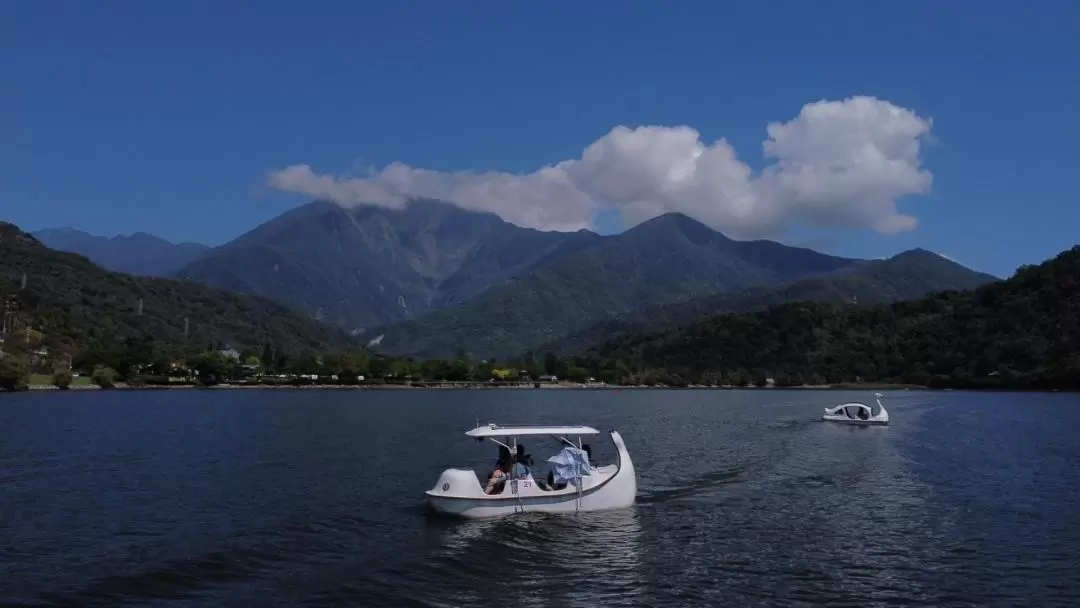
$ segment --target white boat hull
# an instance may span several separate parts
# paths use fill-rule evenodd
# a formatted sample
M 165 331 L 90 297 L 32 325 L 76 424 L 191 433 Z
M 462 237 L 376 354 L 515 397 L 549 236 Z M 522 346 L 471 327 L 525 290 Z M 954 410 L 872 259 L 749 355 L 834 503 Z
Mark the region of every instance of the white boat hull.
M 825 409 L 821 420 L 834 423 L 861 426 L 879 426 L 888 425 L 890 421 L 889 414 L 882 403 L 879 396 L 877 396 L 878 413 L 872 415 L 872 409 L 867 405 L 860 403 L 847 403 Z M 864 414 L 865 418 L 859 416 L 858 412 Z
M 889 425 L 889 420 L 876 420 L 871 418 L 866 420 L 852 419 L 842 416 L 832 416 L 824 415 L 821 420 L 842 424 L 861 426 L 874 426 Z
M 621 437 L 615 430 L 610 434 L 617 450 L 619 463 L 593 469 L 590 475 L 582 478 L 583 483 L 581 491 L 569 485 L 563 490 L 544 490 L 530 477 L 524 479 L 507 481 L 502 493 L 495 495 L 485 494 L 473 470 L 449 469 L 443 472 L 433 488 L 425 493 L 429 508 L 440 514 L 476 519 L 498 517 L 524 512 L 569 513 L 625 508 L 634 505 L 637 489 L 634 466 Z

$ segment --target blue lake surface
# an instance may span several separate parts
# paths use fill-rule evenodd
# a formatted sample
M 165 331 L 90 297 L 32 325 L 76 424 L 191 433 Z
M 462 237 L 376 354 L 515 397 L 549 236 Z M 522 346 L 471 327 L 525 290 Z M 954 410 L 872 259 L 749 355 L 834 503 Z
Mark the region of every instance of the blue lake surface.
M 873 398 L 869 392 L 793 391 L 527 390 L 387 390 L 79 391 L 0 395 L 0 605 L 128 606 L 560 606 L 1077 606 L 1080 597 L 1080 395 L 897 391 L 886 400 L 894 424 L 883 428 L 846 427 L 819 421 L 824 406 Z M 634 509 L 564 516 L 524 515 L 496 521 L 462 522 L 425 516 L 422 497 L 444 467 L 470 466 L 486 472 L 497 452 L 462 435 L 477 422 L 584 424 L 621 431 L 637 466 L 640 496 Z M 541 440 L 528 446 L 539 467 L 559 446 Z M 614 458 L 606 435 L 591 441 L 597 461 Z

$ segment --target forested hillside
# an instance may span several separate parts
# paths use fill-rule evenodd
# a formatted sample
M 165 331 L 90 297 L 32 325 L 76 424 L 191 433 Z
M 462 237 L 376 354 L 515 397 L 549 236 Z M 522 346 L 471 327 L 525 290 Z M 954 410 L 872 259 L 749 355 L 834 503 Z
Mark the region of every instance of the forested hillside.
M 394 354 L 423 357 L 448 357 L 461 348 L 476 358 L 501 357 L 537 348 L 621 314 L 703 295 L 737 291 L 757 286 L 771 286 L 829 273 L 858 264 L 862 261 L 837 257 L 769 241 L 735 241 L 684 215 L 673 213 L 650 219 L 621 234 L 607 237 L 587 248 L 538 265 L 495 286 L 463 304 L 432 313 L 414 320 L 374 329 L 364 337 L 383 336 L 379 346 Z
M 539 350 L 550 350 L 561 355 L 578 353 L 591 347 L 623 335 L 664 330 L 687 325 L 702 317 L 733 313 L 751 313 L 797 301 L 813 301 L 826 303 L 872 305 L 919 298 L 938 291 L 972 289 L 997 280 L 994 276 L 974 271 L 932 252 L 914 249 L 883 260 L 865 261 L 827 274 L 778 286 L 760 287 L 740 292 L 715 294 L 663 306 L 629 312 L 566 337 Z
M 302 317 L 285 307 L 264 298 L 231 293 L 191 282 L 154 278 L 143 278 L 108 271 L 78 255 L 51 250 L 12 224 L 0 223 L 0 296 L 21 326 L 42 333 L 47 344 L 77 348 L 108 342 L 115 343 L 131 339 L 144 340 L 175 347 L 215 344 L 262 349 L 269 343 L 282 352 L 304 353 L 351 346 L 351 338 L 339 330 Z M 185 337 L 185 319 L 189 330 Z
M 1010 279 L 970 291 L 950 291 L 915 300 L 870 307 L 801 302 L 788 304 L 757 313 L 713 316 L 678 329 L 623 336 L 594 348 L 577 361 L 610 378 L 631 377 L 636 382 L 742 384 L 774 378 L 778 385 L 816 384 L 859 381 L 965 386 L 1080 388 L 1080 245 L 1040 265 L 1022 268 Z
M 264 296 L 349 331 L 360 331 L 388 323 L 409 319 L 467 300 L 542 261 L 587 247 L 602 237 L 587 231 L 567 233 L 531 230 L 508 223 L 492 214 L 467 211 L 446 203 L 417 199 L 401 210 L 371 205 L 347 208 L 328 202 L 315 202 L 293 209 L 210 251 L 179 271 L 177 276 L 223 289 Z

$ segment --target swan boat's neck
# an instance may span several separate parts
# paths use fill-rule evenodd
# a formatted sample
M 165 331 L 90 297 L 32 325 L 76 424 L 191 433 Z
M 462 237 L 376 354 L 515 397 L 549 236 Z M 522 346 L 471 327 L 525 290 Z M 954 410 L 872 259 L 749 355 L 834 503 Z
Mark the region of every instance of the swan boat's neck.
M 862 403 L 854 402 L 846 403 L 825 409 L 822 420 L 836 423 L 869 426 L 876 425 L 888 425 L 890 421 L 889 413 L 882 402 L 883 395 L 875 392 L 874 397 L 879 410 L 875 414 L 872 407 Z

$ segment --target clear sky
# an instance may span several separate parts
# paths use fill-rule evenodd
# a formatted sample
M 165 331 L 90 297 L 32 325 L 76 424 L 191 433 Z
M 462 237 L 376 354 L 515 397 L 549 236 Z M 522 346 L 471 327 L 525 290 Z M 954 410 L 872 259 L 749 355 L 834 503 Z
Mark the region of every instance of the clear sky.
M 0 217 L 32 230 L 66 225 L 103 235 L 144 231 L 170 239 L 219 244 L 315 195 L 392 205 L 403 195 L 438 195 L 469 208 L 492 209 L 517 224 L 566 229 L 583 223 L 607 232 L 670 209 L 685 212 L 736 236 L 765 235 L 843 255 L 877 258 L 916 246 L 939 252 L 974 268 L 1004 276 L 1080 242 L 1075 142 L 1080 132 L 1080 2 L 709 2 L 240 2 L 42 2 L 4 2 L 0 10 L 3 93 L 0 97 Z

